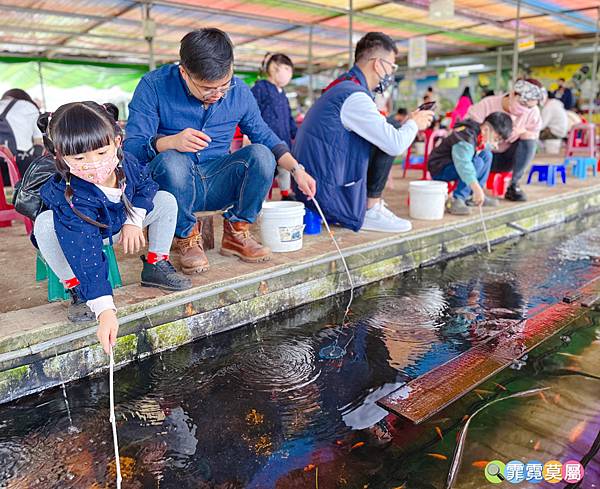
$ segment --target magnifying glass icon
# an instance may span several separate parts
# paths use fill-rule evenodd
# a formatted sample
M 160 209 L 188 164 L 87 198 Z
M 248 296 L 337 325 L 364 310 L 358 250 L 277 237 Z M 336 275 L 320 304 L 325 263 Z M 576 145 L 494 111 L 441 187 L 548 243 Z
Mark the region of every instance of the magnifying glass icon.
M 498 465 L 491 463 L 487 468 L 487 472 L 490 476 L 495 477 L 496 477 L 502 481 L 506 480 L 505 479 L 503 475 L 501 473 L 501 469 Z

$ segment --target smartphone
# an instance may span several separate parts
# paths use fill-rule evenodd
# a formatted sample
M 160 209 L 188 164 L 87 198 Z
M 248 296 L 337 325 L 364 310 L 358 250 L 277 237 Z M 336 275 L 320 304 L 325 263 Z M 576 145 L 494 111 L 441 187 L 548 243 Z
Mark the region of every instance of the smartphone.
M 432 102 L 428 102 L 421 104 L 418 108 L 418 110 L 424 111 L 428 110 L 432 110 L 435 106 L 436 105 L 436 101 L 430 101 Z

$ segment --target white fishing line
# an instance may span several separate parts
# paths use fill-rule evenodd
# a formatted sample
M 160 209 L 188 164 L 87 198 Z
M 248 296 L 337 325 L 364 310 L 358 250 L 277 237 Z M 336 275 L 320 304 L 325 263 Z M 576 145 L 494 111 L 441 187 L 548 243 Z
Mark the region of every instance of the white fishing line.
M 319 214 L 324 223 L 329 235 L 335 246 L 343 264 L 351 287 L 350 290 L 350 299 L 346 309 L 346 315 L 349 313 L 350 307 L 353 300 L 353 295 L 354 285 L 352 277 L 343 254 L 332 231 L 331 230 L 327 221 L 315 197 L 312 198 L 312 199 Z
M 114 359 L 112 347 L 110 345 L 109 356 L 109 384 L 110 414 L 109 419 L 112 426 L 113 440 L 115 456 L 116 474 L 116 481 L 117 489 L 121 489 L 121 485 L 122 479 L 121 475 L 119 449 L 114 405 Z
M 492 250 L 491 251 L 491 246 L 484 217 L 483 214 L 482 206 L 478 206 L 479 210 L 481 224 L 486 241 L 487 248 L 487 252 L 491 254 Z

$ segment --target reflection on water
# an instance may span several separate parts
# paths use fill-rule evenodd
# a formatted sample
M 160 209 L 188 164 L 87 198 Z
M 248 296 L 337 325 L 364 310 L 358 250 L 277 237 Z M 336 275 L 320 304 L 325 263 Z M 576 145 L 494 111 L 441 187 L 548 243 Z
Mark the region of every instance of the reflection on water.
M 394 443 L 384 451 L 367 429 L 388 414 L 374 404 L 377 399 L 501 331 L 524 329 L 523 319 L 582 284 L 598 271 L 592 260 L 600 234 L 587 231 L 597 220 L 589 219 L 498 246 L 491 256 L 478 254 L 412 272 L 359 290 L 348 322 L 341 326 L 347 297 L 332 298 L 226 334 L 219 335 L 134 364 L 116 372 L 117 413 L 124 488 L 315 488 L 341 488 L 442 488 L 456 436 L 452 431 L 464 413 L 489 392 L 483 387 L 463 400 L 465 412 L 415 428 L 396 421 L 391 428 Z M 106 378 L 102 377 L 67 385 L 67 393 L 74 430 L 70 425 L 63 396 L 59 389 L 0 407 L 0 488 L 113 488 L 114 476 Z M 527 457 L 533 449 L 540 457 L 581 457 L 599 430 L 598 381 L 576 377 L 541 377 L 527 365 L 521 371 L 512 371 L 511 390 L 540 381 L 554 387 L 551 399 L 507 401 L 490 410 L 473 426 L 458 487 L 484 487 L 481 470 L 471 464 L 496 457 L 504 460 Z M 578 358 L 553 353 L 551 361 L 579 361 L 590 372 L 600 373 L 597 339 L 590 339 L 588 327 L 579 344 L 574 340 L 561 354 L 579 347 Z M 320 350 L 336 341 L 345 349 L 342 358 L 324 361 L 319 356 Z

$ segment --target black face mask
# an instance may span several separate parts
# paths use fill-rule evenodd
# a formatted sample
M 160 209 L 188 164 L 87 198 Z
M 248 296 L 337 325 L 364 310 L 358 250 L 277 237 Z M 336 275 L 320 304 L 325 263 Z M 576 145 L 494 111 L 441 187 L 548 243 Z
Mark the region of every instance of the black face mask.
M 387 74 L 380 78 L 377 86 L 375 87 L 374 92 L 382 94 L 394 81 L 394 76 L 390 74 Z
M 378 84 L 375 88 L 373 92 L 381 94 L 394 82 L 394 74 L 385 74 L 382 78 L 380 75 Z M 377 60 L 383 69 L 386 73 L 384 62 L 380 59 Z

